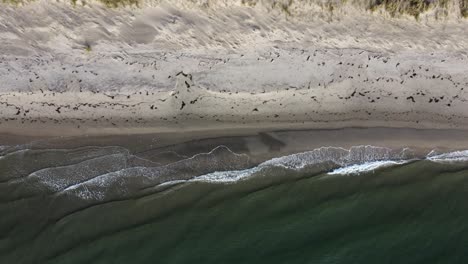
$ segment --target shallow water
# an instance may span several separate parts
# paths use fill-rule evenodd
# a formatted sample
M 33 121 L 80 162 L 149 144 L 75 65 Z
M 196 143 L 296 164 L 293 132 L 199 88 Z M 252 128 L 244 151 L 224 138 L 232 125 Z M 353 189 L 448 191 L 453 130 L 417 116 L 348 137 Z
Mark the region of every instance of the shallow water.
M 0 263 L 284 263 L 463 263 L 468 261 L 468 206 L 465 201 L 468 194 L 468 153 L 462 151 L 446 153 L 431 153 L 427 156 L 417 156 L 409 149 L 392 149 L 370 146 L 358 146 L 347 149 L 334 147 L 321 148 L 268 160 L 258 164 L 252 164 L 248 155 L 233 152 L 227 146 L 219 146 L 208 152 L 163 163 L 139 156 L 126 148 L 101 146 L 69 149 L 45 149 L 5 148 L 0 163 Z

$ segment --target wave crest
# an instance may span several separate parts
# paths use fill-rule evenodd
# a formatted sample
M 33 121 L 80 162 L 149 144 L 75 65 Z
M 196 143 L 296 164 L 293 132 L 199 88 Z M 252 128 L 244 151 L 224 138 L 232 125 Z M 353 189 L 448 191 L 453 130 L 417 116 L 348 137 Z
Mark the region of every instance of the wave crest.
M 392 149 L 384 147 L 366 145 L 352 147 L 348 149 L 337 147 L 323 147 L 300 153 L 274 158 L 263 162 L 257 165 L 252 164 L 248 155 L 235 153 L 225 146 L 219 146 L 207 153 L 201 153 L 185 159 L 162 165 L 130 154 L 128 150 L 121 148 L 113 148 L 107 149 L 101 148 L 81 149 L 68 151 L 60 150 L 50 150 L 50 154 L 43 154 L 48 150 L 42 150 L 38 153 L 29 151 L 12 153 L 0 162 L 14 158 L 22 157 L 29 152 L 48 157 L 49 164 L 42 163 L 21 169 L 16 177 L 5 185 L 0 185 L 0 189 L 16 184 L 17 190 L 13 196 L 7 192 L 2 196 L 8 200 L 37 195 L 44 192 L 57 197 L 78 197 L 86 201 L 102 201 L 132 196 L 154 191 L 154 188 L 189 182 L 233 183 L 254 177 L 271 177 L 277 175 L 295 175 L 327 173 L 331 175 L 338 175 L 360 174 L 376 170 L 384 167 L 401 165 L 414 160 L 426 160 L 438 162 L 468 161 L 468 150 L 438 154 L 431 152 L 425 157 L 418 157 L 410 148 Z M 63 162 L 67 159 L 57 157 L 64 154 L 70 156 L 74 162 Z M 25 173 L 30 173 L 25 177 L 21 177 Z M 57 164 L 58 159 L 60 166 L 52 166 Z
M 414 154 L 409 149 L 405 149 L 396 151 L 389 148 L 373 146 L 355 146 L 348 149 L 333 147 L 323 147 L 306 152 L 291 155 L 272 159 L 261 164 L 260 166 L 266 166 L 270 165 L 281 166 L 293 169 L 300 169 L 306 166 L 326 162 L 332 162 L 340 166 L 346 166 L 359 163 L 384 160 L 397 160 L 414 158 Z

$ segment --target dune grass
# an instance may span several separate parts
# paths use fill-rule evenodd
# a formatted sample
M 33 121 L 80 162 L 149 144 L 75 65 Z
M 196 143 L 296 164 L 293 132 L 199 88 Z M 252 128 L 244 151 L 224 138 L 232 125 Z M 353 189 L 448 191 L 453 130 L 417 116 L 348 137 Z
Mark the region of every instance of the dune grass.
M 467 18 L 468 18 L 468 0 L 459 0 L 460 10 L 462 17 Z
M 420 15 L 434 8 L 441 10 L 443 15 L 448 13 L 448 9 L 458 3 L 461 17 L 468 18 L 468 0 L 383 0 L 269 0 L 262 3 L 270 3 L 272 9 L 279 10 L 289 16 L 293 15 L 292 6 L 306 3 L 311 4 L 316 4 L 322 7 L 323 10 L 332 14 L 342 6 L 348 3 L 372 12 L 379 10 L 383 10 L 393 17 L 401 15 L 409 15 L 418 19 Z M 115 8 L 125 6 L 140 6 L 142 0 L 96 0 L 111 8 Z M 1 2 L 16 5 L 23 5 L 36 0 L 0 0 Z M 254 7 L 261 3 L 261 0 L 241 0 L 240 3 L 245 6 Z M 75 7 L 78 3 L 87 4 L 84 1 L 78 2 L 78 0 L 70 0 Z M 236 0 L 231 1 L 236 2 Z
M 1 2 L 10 4 L 15 5 L 22 5 L 26 4 L 30 2 L 32 2 L 35 0 L 1 0 Z
M 138 0 L 98 0 L 107 6 L 110 7 L 128 6 L 133 6 L 131 5 L 139 6 L 140 1 Z
M 97 0 L 102 3 L 108 7 L 117 8 L 115 7 L 128 6 L 139 6 L 139 5 L 141 1 L 139 0 Z M 1 2 L 10 4 L 15 5 L 23 5 L 36 1 L 34 0 L 0 0 Z M 70 1 L 75 7 L 78 3 L 78 0 L 70 0 Z M 87 3 L 82 1 L 83 5 Z
M 329 12 L 333 15 L 335 11 L 346 4 L 354 5 L 361 9 L 373 12 L 378 10 L 382 10 L 394 17 L 405 15 L 413 16 L 417 19 L 423 14 L 433 9 L 438 9 L 437 16 L 444 16 L 448 15 L 449 9 L 458 3 L 461 16 L 467 18 L 468 16 L 468 0 L 271 0 L 266 3 L 270 3 L 272 9 L 276 9 L 288 15 L 293 15 L 294 4 L 297 7 L 303 4 L 315 4 L 321 7 L 325 12 Z M 257 5 L 261 0 L 241 0 L 241 4 L 246 6 L 253 7 Z
M 431 1 L 427 0 L 379 0 L 369 5 L 369 10 L 374 11 L 380 8 L 382 8 L 388 12 L 391 16 L 395 16 L 399 14 L 406 14 L 419 18 L 420 14 L 425 12 L 429 10 L 430 6 L 435 4 Z
M 378 9 L 383 9 L 387 11 L 390 15 L 395 16 L 405 14 L 413 16 L 417 19 L 420 15 L 430 10 L 430 9 L 437 8 L 442 11 L 444 15 L 447 15 L 451 6 L 456 7 L 457 1 L 460 12 L 460 15 L 464 18 L 468 18 L 468 0 L 460 0 L 456 1 L 452 0 L 373 0 L 369 5 L 369 10 L 374 11 Z

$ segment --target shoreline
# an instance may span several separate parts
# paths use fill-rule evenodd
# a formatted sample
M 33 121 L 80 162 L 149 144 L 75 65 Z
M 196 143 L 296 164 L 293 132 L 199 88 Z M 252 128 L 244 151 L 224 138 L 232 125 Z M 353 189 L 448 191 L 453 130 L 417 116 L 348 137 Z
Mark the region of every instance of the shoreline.
M 177 153 L 177 157 L 188 157 L 202 153 L 207 153 L 220 146 L 225 146 L 235 153 L 245 154 L 249 155 L 252 164 L 257 164 L 269 159 L 325 147 L 338 147 L 347 149 L 358 146 L 373 146 L 389 148 L 395 150 L 409 148 L 418 156 L 426 156 L 430 151 L 447 152 L 461 150 L 468 150 L 467 130 L 447 129 L 426 129 L 386 128 L 381 127 L 377 128 L 351 128 L 339 129 L 291 130 L 263 132 L 242 130 L 238 131 L 185 132 L 148 134 L 93 136 L 79 136 L 47 138 L 33 138 L 16 135 L 8 138 L 1 135 L 0 145 L 8 144 L 7 140 L 12 143 L 10 148 L 5 149 L 4 153 L 25 148 L 32 149 L 74 149 L 84 147 L 96 147 L 121 146 L 141 157 L 150 159 L 155 158 L 174 162 L 179 159 L 176 157 L 164 157 L 165 153 Z
M 262 133 L 285 131 L 311 131 L 351 129 L 372 129 L 377 128 L 400 129 L 431 130 L 463 130 L 468 131 L 468 126 L 453 126 L 449 124 L 425 122 L 405 121 L 398 122 L 393 120 L 391 126 L 384 126 L 389 124 L 385 121 L 355 120 L 349 121 L 340 121 L 331 124 L 327 122 L 322 123 L 318 122 L 278 123 L 255 124 L 243 125 L 219 125 L 211 127 L 209 125 L 187 128 L 183 127 L 119 127 L 115 128 L 101 127 L 89 127 L 80 129 L 59 125 L 55 126 L 50 124 L 45 126 L 33 126 L 23 125 L 16 127 L 9 124 L 8 128 L 3 128 L 0 135 L 8 137 L 8 135 L 15 137 L 34 138 L 42 139 L 66 137 L 113 136 L 127 135 L 134 136 L 151 134 L 190 133 L 205 133 L 209 135 L 219 135 L 238 136 Z

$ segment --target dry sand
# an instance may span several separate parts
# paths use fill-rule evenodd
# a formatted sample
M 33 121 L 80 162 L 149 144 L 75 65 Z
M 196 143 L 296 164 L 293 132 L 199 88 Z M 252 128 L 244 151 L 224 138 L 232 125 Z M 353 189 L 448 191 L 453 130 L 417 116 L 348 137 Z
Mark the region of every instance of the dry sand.
M 268 131 L 286 129 L 313 129 L 359 127 L 451 128 L 468 129 L 468 20 L 453 16 L 435 19 L 431 12 L 417 20 L 411 17 L 392 18 L 380 13 L 365 13 L 350 6 L 328 13 L 313 4 L 291 7 L 287 14 L 259 5 L 252 7 L 213 1 L 205 5 L 195 2 L 174 1 L 170 4 L 151 1 L 142 6 L 111 9 L 94 2 L 75 7 L 67 2 L 40 1 L 20 7 L 0 4 L 0 133 L 45 136 L 96 134 L 121 134 L 193 131 Z

